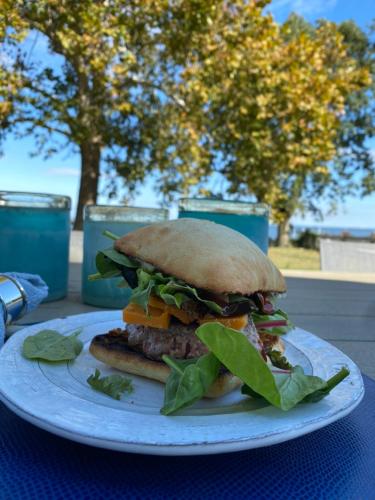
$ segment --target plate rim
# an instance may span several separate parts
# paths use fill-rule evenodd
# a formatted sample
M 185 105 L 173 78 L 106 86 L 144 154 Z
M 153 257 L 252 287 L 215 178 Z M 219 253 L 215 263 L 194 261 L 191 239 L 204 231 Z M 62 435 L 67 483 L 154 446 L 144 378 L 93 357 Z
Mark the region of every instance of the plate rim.
M 156 455 L 171 455 L 175 456 L 188 455 L 201 455 L 240 451 L 273 445 L 294 439 L 324 427 L 344 417 L 356 408 L 363 398 L 364 394 L 364 384 L 359 368 L 352 360 L 333 345 L 309 332 L 297 327 L 298 331 L 310 336 L 323 345 L 327 345 L 332 350 L 350 362 L 351 366 L 356 372 L 357 379 L 360 385 L 357 389 L 356 396 L 344 408 L 337 411 L 328 417 L 321 416 L 316 418 L 308 424 L 302 423 L 291 431 L 276 431 L 263 435 L 212 442 L 159 444 L 155 443 L 146 443 L 109 439 L 105 437 L 99 437 L 69 429 L 44 419 L 21 407 L 7 396 L 0 387 L 0 400 L 12 411 L 25 420 L 38 427 L 59 436 L 73 441 L 92 446 L 126 452 Z M 68 316 L 64 318 L 58 318 L 37 324 L 38 328 L 59 321 L 63 321 L 67 319 L 89 319 L 82 326 L 90 326 L 98 316 L 105 317 L 104 321 L 114 321 L 120 318 L 121 311 L 99 311 Z M 0 360 L 8 342 L 13 343 L 26 334 L 28 330 L 35 328 L 34 324 L 22 329 L 15 333 L 0 352 Z M 288 339 L 293 346 L 300 350 L 301 346 Z

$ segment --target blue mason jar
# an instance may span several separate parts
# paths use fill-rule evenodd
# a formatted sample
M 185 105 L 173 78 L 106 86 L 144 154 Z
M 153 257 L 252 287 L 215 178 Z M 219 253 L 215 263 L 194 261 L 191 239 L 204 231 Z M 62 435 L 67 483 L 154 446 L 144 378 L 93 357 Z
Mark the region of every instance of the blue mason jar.
M 70 217 L 71 202 L 70 197 L 50 194 L 0 191 L 0 272 L 24 272 L 40 275 L 50 288 L 46 301 L 61 299 L 66 296 L 67 292 L 69 264 Z
M 96 255 L 99 250 L 112 247 L 114 242 L 103 235 L 103 231 L 107 230 L 119 236 L 123 236 L 129 232 L 149 224 L 163 221 L 168 219 L 168 210 L 163 209 L 135 207 L 94 205 L 85 207 L 84 216 L 84 233 L 82 279 L 82 299 L 85 303 L 101 307 L 120 309 L 124 308 L 128 302 L 131 291 L 127 288 L 120 288 L 116 285 L 121 281 L 117 278 L 89 281 L 88 276 L 97 272 L 95 262 Z
M 261 203 L 255 203 L 230 201 L 211 199 L 186 198 L 179 201 L 179 218 L 183 218 L 187 217 L 210 220 L 217 223 L 227 226 L 241 233 L 252 241 L 266 254 L 268 250 L 269 210 L 268 205 Z

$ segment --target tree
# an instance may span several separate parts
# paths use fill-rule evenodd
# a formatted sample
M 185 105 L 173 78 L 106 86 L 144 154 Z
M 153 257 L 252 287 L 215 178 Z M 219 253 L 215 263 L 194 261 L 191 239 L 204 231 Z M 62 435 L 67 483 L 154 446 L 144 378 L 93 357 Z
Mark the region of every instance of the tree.
M 64 148 L 74 148 L 79 151 L 81 159 L 81 179 L 75 228 L 82 227 L 82 211 L 85 204 L 96 203 L 101 166 L 108 178 L 107 189 L 109 196 L 116 196 L 119 176 L 124 178 L 130 191 L 156 166 L 161 169 L 166 164 L 190 165 L 189 182 L 198 182 L 200 175 L 198 165 L 204 165 L 207 152 L 196 140 L 196 135 L 190 124 L 189 112 L 183 100 L 174 95 L 178 68 L 189 45 L 190 32 L 205 28 L 205 14 L 212 2 L 195 1 L 196 10 L 192 10 L 189 1 L 177 6 L 164 1 L 138 0 L 127 2 L 112 0 L 101 2 L 93 0 L 41 0 L 34 2 L 17 0 L 12 2 L 7 0 L 2 6 L 2 50 L 8 54 L 7 63 L 2 65 L 0 91 L 1 101 L 0 116 L 4 130 L 23 136 L 32 134 L 36 140 L 36 152 L 49 156 Z M 60 56 L 61 64 L 55 65 L 34 60 L 15 42 L 26 35 L 26 30 L 33 36 L 46 41 L 50 53 Z M 198 170 L 194 173 L 195 163 Z
M 213 172 L 228 180 L 230 193 L 237 196 L 245 195 L 270 204 L 274 220 L 280 223 L 281 233 L 285 235 L 289 219 L 296 210 L 307 206 L 314 209 L 316 200 L 326 192 L 326 186 L 349 172 L 348 167 L 337 167 L 333 161 L 337 156 L 339 131 L 348 98 L 358 92 L 365 96 L 371 82 L 367 60 L 360 64 L 348 53 L 341 34 L 332 23 L 322 22 L 312 30 L 290 20 L 281 26 L 263 12 L 267 0 L 190 0 L 176 1 L 157 0 L 107 1 L 41 0 L 35 2 L 6 0 L 6 29 L 3 43 L 10 55 L 0 74 L 2 81 L 15 79 L 14 85 L 0 85 L 0 115 L 6 131 L 34 135 L 37 141 L 37 151 L 49 155 L 64 147 L 77 147 L 81 156 L 81 181 L 76 227 L 81 227 L 83 204 L 96 202 L 100 171 L 107 175 L 107 195 L 118 196 L 119 179 L 125 180 L 128 191 L 133 191 L 149 172 L 158 170 L 158 188 L 166 198 L 179 193 L 189 194 L 205 182 Z M 14 40 L 25 28 L 45 39 L 51 52 L 60 56 L 62 64 L 58 67 L 37 63 Z M 58 134 L 63 139 L 56 144 L 53 140 Z
M 326 192 L 328 186 L 336 195 L 342 186 L 342 175 L 336 164 L 340 131 L 345 120 L 345 106 L 352 95 L 368 93 L 371 83 L 369 67 L 352 57 L 337 27 L 332 23 L 322 22 L 315 28 L 306 29 L 301 21 L 297 26 L 297 19 L 291 19 L 281 26 L 277 25 L 270 15 L 264 15 L 262 9 L 267 2 L 253 2 L 233 1 L 213 19 L 207 31 L 201 35 L 185 71 L 182 94 L 186 103 L 198 99 L 204 111 L 202 139 L 211 153 L 211 170 L 224 176 L 229 181 L 229 194 L 247 196 L 251 195 L 257 200 L 271 205 L 273 220 L 279 223 L 279 244 L 288 243 L 288 228 L 290 217 L 299 209 L 317 210 L 318 201 Z M 176 178 L 178 171 L 173 167 L 168 170 L 168 178 Z
M 296 209 L 303 212 L 308 210 L 321 217 L 320 203 L 323 196 L 331 202 L 331 207 L 335 207 L 338 201 L 343 201 L 347 195 L 357 194 L 361 196 L 368 194 L 375 190 L 375 159 L 369 147 L 368 139 L 374 136 L 375 128 L 375 74 L 374 43 L 371 39 L 372 29 L 368 35 L 352 21 L 347 21 L 339 24 L 336 28 L 342 37 L 342 41 L 347 55 L 355 61 L 357 69 L 363 69 L 371 75 L 370 84 L 361 85 L 344 95 L 344 109 L 337 124 L 337 132 L 334 140 L 335 154 L 331 161 L 327 164 L 327 176 L 318 175 L 313 173 L 309 182 L 305 183 L 300 179 L 302 186 L 298 187 L 298 183 L 294 186 L 294 190 L 289 190 L 289 196 L 286 203 L 289 207 L 281 206 L 291 213 Z M 319 21 L 317 28 L 299 16 L 292 14 L 286 22 L 290 28 L 289 39 L 298 36 L 302 33 L 306 33 L 311 37 L 315 37 L 318 28 L 325 25 L 325 21 Z
M 0 41 L 2 49 L 0 53 L 0 141 L 4 136 L 5 131 L 9 126 L 9 118 L 12 114 L 14 110 L 14 98 L 17 94 L 22 86 L 22 82 L 17 73 L 10 71 L 11 63 L 7 52 L 4 46 L 5 39 L 7 39 L 7 47 L 14 49 L 22 38 L 24 34 L 24 25 L 17 12 L 12 9 L 12 0 L 2 0 L 0 12 Z M 10 32 L 8 33 L 9 28 L 11 28 Z
M 339 186 L 334 191 L 334 196 L 338 192 L 342 195 L 347 193 L 365 195 L 375 191 L 375 158 L 368 144 L 368 139 L 374 136 L 375 132 L 375 42 L 373 38 L 375 26 L 374 24 L 367 34 L 352 21 L 346 21 L 338 24 L 338 29 L 342 36 L 347 52 L 356 62 L 359 67 L 367 69 L 371 73 L 372 81 L 370 86 L 360 89 L 348 95 L 345 102 L 345 112 L 340 121 L 338 134 L 336 138 L 336 148 L 337 154 L 334 161 Z

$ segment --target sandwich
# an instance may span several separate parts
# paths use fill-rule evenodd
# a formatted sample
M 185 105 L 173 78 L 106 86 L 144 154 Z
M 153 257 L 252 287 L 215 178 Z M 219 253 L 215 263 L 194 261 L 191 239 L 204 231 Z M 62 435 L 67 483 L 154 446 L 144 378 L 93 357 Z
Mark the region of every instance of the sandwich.
M 243 385 L 243 393 L 263 397 L 273 403 L 279 398 L 268 394 L 273 368 L 277 368 L 280 376 L 291 376 L 293 368 L 283 355 L 284 345 L 282 338 L 292 326 L 286 314 L 274 305 L 278 296 L 286 291 L 285 279 L 275 265 L 253 242 L 241 234 L 225 226 L 204 220 L 184 218 L 146 226 L 120 237 L 107 233 L 114 240 L 114 246 L 98 253 L 96 259 L 97 273 L 89 279 L 121 278 L 120 286 L 127 286 L 132 289 L 129 302 L 123 310 L 124 326 L 94 337 L 90 346 L 90 353 L 99 360 L 121 371 L 166 383 L 165 403 L 161 413 L 170 414 L 189 405 L 201 397 L 217 398 Z M 320 385 L 309 383 L 314 390 Z

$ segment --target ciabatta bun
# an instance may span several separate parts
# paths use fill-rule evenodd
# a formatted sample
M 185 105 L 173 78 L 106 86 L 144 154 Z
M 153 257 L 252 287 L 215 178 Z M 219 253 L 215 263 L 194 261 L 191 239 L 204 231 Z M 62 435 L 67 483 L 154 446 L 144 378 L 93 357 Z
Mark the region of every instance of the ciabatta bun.
M 153 265 L 159 270 L 168 275 L 178 278 L 195 287 L 217 293 L 238 293 L 244 295 L 249 295 L 255 292 L 284 292 L 286 288 L 284 279 L 280 272 L 268 257 L 251 241 L 241 234 L 225 226 L 205 220 L 183 218 L 149 225 L 131 232 L 115 241 L 115 249 L 127 255 L 138 258 Z
M 125 346 L 124 342 L 119 342 L 117 345 L 112 343 L 108 344 L 102 342 L 104 335 L 97 335 L 92 341 L 89 348 L 90 352 L 95 358 L 112 367 L 127 373 L 144 377 L 164 383 L 165 383 L 170 373 L 170 369 L 163 361 L 156 361 L 146 358 L 143 354 L 133 351 Z M 224 395 L 241 386 L 242 382 L 236 377 L 228 372 L 224 372 L 218 377 L 205 396 L 209 398 L 216 398 Z

